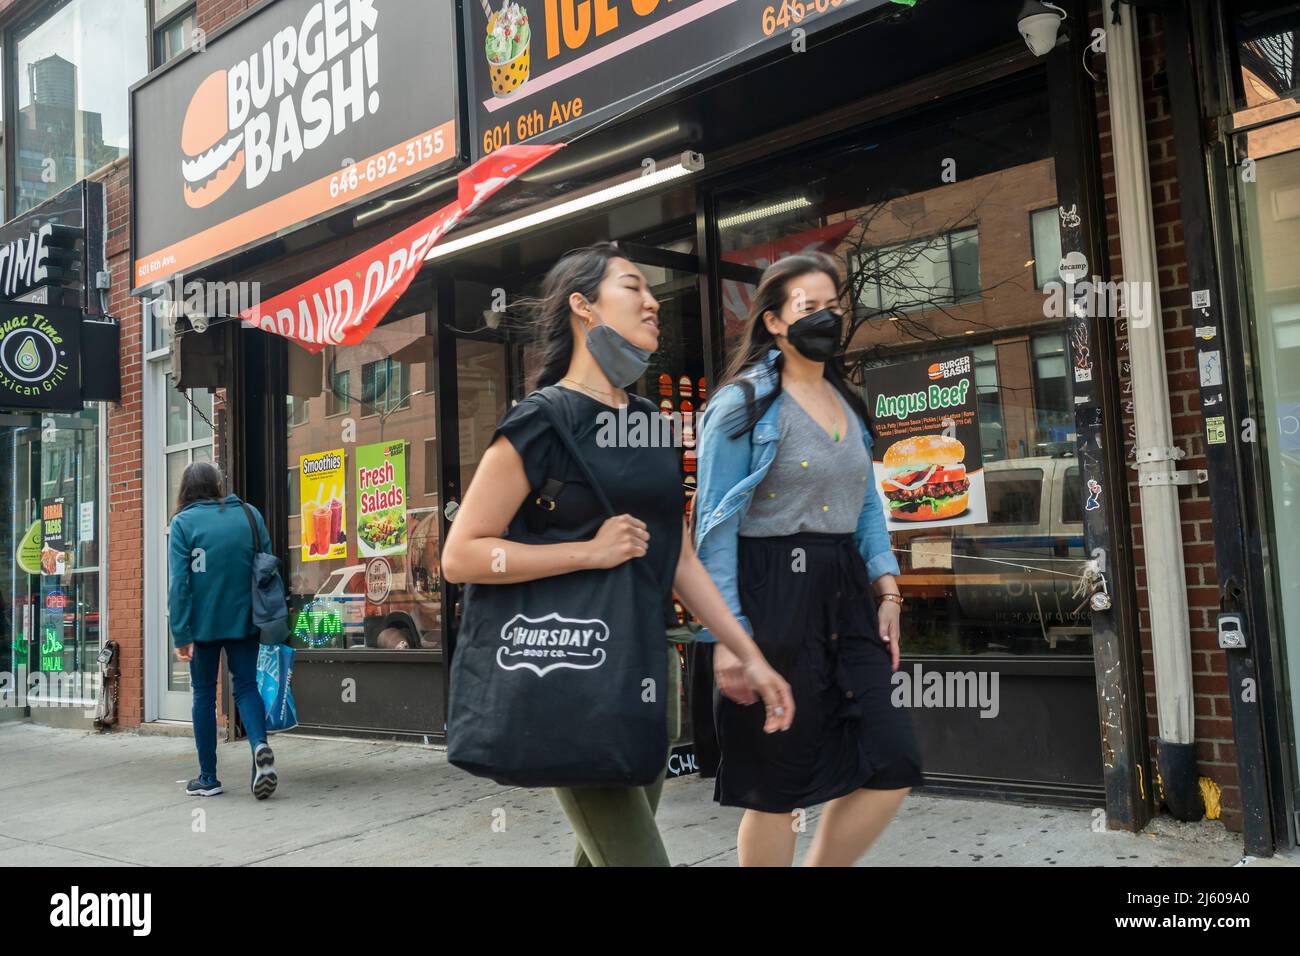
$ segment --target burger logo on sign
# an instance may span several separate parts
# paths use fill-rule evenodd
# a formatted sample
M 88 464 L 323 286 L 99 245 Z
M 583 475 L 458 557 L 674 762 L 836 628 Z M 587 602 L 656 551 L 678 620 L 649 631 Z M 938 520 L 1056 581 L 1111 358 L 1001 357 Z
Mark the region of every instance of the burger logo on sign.
M 232 132 L 228 124 L 227 70 L 221 70 L 208 75 L 195 92 L 186 111 L 181 132 L 183 191 L 185 202 L 192 208 L 201 208 L 208 205 L 227 191 L 245 170 L 244 132 Z
M 322 0 L 308 7 L 300 22 L 282 27 L 253 54 L 207 75 L 193 92 L 182 121 L 180 136 L 183 199 L 190 208 L 201 209 L 216 201 L 243 177 L 245 189 L 253 190 L 335 136 L 380 109 L 376 0 Z

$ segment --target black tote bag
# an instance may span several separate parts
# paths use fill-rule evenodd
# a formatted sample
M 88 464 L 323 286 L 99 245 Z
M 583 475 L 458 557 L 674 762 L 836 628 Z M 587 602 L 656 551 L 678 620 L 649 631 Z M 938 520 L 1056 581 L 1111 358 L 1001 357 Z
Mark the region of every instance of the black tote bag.
M 447 757 L 454 766 L 505 785 L 529 787 L 629 786 L 650 784 L 658 777 L 667 757 L 667 664 L 660 587 L 642 558 L 606 570 L 585 570 L 515 584 L 468 584 L 451 669 Z M 557 437 L 576 461 L 609 517 L 614 510 L 578 449 L 552 389 L 540 390 L 543 411 Z M 555 538 L 532 534 L 515 539 L 528 543 L 554 543 Z

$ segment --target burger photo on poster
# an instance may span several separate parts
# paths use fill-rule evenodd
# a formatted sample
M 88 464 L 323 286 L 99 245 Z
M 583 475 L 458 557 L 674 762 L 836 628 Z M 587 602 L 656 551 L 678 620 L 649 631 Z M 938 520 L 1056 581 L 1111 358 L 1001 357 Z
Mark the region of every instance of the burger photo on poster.
M 888 502 L 887 512 L 891 519 L 906 521 L 934 521 L 957 517 L 966 512 L 969 501 L 970 484 L 964 460 L 966 447 L 959 440 L 940 434 L 913 436 L 897 441 L 886 450 L 881 465 L 880 490 Z

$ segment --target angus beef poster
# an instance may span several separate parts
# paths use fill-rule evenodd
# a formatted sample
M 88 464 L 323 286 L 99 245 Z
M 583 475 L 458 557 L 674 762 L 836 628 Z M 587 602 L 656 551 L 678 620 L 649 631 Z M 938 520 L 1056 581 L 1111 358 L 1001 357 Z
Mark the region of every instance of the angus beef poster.
M 867 397 L 878 437 L 873 447 L 874 475 L 890 531 L 984 523 L 987 519 L 973 354 L 967 353 L 948 358 L 926 359 L 871 369 L 866 372 Z

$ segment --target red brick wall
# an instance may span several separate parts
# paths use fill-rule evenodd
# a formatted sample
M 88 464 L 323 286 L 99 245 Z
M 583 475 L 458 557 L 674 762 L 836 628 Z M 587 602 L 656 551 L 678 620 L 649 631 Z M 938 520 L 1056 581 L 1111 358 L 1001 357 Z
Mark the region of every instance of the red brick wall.
M 144 688 L 142 594 L 142 523 L 143 509 L 142 456 L 142 327 L 140 301 L 129 294 L 131 285 L 129 216 L 130 200 L 129 164 L 123 159 L 102 175 L 106 202 L 105 258 L 112 277 L 107 310 L 120 321 L 122 402 L 108 405 L 104 423 L 107 433 L 108 507 L 107 601 L 109 637 L 118 642 L 121 655 L 121 682 L 119 690 L 119 722 L 124 726 L 134 726 L 142 720 Z
M 121 648 L 121 682 L 119 690 L 119 723 L 126 728 L 140 724 L 144 714 L 143 520 L 142 378 L 143 372 L 143 330 L 140 302 L 128 293 L 132 283 L 130 263 L 130 191 L 129 164 L 123 160 L 102 174 L 106 206 L 106 262 L 112 278 L 107 310 L 121 322 L 121 403 L 107 406 L 108 532 L 107 576 L 108 634 Z M 197 7 L 199 25 L 209 32 L 254 4 L 245 0 L 199 0 Z M 14 1 L 0 0 L 0 16 Z
M 198 0 L 196 7 L 198 24 L 199 28 L 209 33 L 214 31 L 230 20 L 235 18 L 246 10 L 257 5 L 257 0 Z
M 1168 98 L 1163 89 L 1164 56 L 1160 17 L 1142 13 L 1139 20 L 1144 101 L 1161 304 L 1174 441 L 1188 456 L 1177 463 L 1179 469 L 1205 468 L 1203 419 L 1200 408 L 1198 370 L 1181 217 L 1172 121 Z M 1229 830 L 1241 829 L 1241 808 L 1224 654 L 1217 647 L 1218 594 L 1208 485 L 1179 488 L 1179 508 L 1184 549 L 1192 655 L 1196 748 L 1200 774 L 1214 780 L 1222 789 L 1222 820 Z M 1142 543 L 1142 515 L 1135 470 L 1129 468 L 1128 499 L 1133 526 L 1144 686 L 1152 755 L 1158 730 L 1149 611 L 1145 587 L 1148 573 Z M 1122 278 L 1108 98 L 1103 84 L 1097 96 L 1111 277 Z M 1126 461 L 1132 463 L 1135 447 L 1131 395 L 1124 395 L 1123 421 Z M 1126 335 L 1120 335 L 1121 382 L 1128 383 Z M 1154 781 L 1154 762 L 1147 770 L 1147 780 Z M 1097 66 L 1104 69 L 1104 58 L 1098 57 Z

